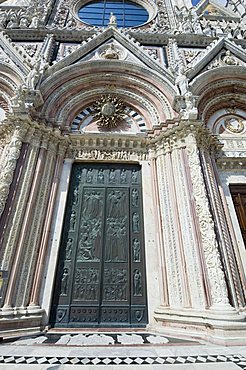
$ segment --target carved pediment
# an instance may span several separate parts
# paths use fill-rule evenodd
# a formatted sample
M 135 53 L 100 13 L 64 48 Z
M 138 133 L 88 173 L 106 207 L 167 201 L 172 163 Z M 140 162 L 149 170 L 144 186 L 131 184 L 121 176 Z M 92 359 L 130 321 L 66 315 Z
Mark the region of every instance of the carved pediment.
M 10 65 L 15 66 L 19 72 L 19 74 L 23 76 L 28 74 L 30 69 L 31 58 L 28 55 L 22 47 L 23 46 L 18 46 L 12 42 L 12 41 L 4 32 L 0 32 L 0 61 L 7 63 Z
M 200 16 L 207 18 L 217 18 L 215 19 L 222 18 L 224 19 L 229 18 L 237 18 L 237 16 L 229 9 L 218 2 L 214 0 L 202 0 L 196 7 L 196 13 Z
M 165 75 L 171 81 L 172 76 L 165 66 L 161 66 L 156 56 L 152 55 L 146 50 L 138 42 L 128 35 L 124 34 L 113 27 L 110 27 L 86 41 L 83 42 L 81 46 L 67 46 L 67 52 L 64 58 L 60 58 L 59 62 L 47 70 L 49 75 L 65 67 L 87 61 L 107 61 L 108 64 L 111 61 L 122 61 L 129 62 L 150 68 L 150 69 Z
M 246 57 L 244 51 L 233 42 L 222 38 L 210 44 L 204 51 L 200 53 L 188 64 L 187 69 L 188 73 L 187 74 L 190 79 L 192 79 L 203 72 L 215 68 L 229 66 L 229 67 L 242 66 L 246 66 Z
M 0 2 L 1 6 L 17 7 L 28 6 L 32 3 L 31 2 L 30 0 L 8 0 Z

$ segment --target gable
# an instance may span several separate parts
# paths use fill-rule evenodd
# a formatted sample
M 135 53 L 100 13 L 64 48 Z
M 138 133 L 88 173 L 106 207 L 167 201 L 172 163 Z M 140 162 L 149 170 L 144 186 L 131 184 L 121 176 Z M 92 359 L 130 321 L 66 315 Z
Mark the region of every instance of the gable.
M 221 18 L 225 19 L 226 18 L 237 18 L 235 14 L 232 11 L 215 0 L 202 0 L 196 7 L 196 13 L 200 16 L 202 16 L 206 18 L 214 18 L 216 19 Z
M 7 0 L 2 2 L 1 1 L 1 6 L 20 7 L 25 6 L 29 6 L 31 2 L 30 0 Z
M 228 66 L 232 67 L 239 66 L 246 66 L 246 56 L 243 50 L 234 43 L 226 39 L 219 39 L 211 44 L 209 47 L 192 60 L 192 62 L 187 65 L 187 76 L 191 79 L 204 72 L 204 71 L 220 67 Z
M 48 69 L 46 76 L 71 65 L 72 65 L 86 61 L 98 61 L 98 60 L 110 62 L 111 60 L 118 61 L 130 62 L 140 66 L 144 66 L 161 74 L 166 76 L 169 80 L 173 80 L 173 77 L 166 67 L 161 65 L 155 57 L 150 55 L 147 50 L 132 38 L 130 36 L 123 33 L 112 27 L 110 27 L 86 41 L 84 41 L 80 47 L 75 50 L 70 54 Z

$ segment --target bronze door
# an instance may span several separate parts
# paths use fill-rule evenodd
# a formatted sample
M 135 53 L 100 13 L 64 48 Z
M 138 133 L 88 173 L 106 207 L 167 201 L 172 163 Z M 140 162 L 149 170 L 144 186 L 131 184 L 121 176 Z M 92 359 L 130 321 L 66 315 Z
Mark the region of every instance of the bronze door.
M 75 164 L 73 168 L 62 236 L 59 260 L 51 314 L 51 324 L 58 327 L 137 326 L 145 326 L 147 322 L 146 291 L 144 249 L 141 180 L 141 167 L 137 165 L 109 164 Z
M 246 247 L 246 186 L 244 185 L 231 185 L 230 188 L 232 197 L 238 220 L 241 230 L 243 238 Z

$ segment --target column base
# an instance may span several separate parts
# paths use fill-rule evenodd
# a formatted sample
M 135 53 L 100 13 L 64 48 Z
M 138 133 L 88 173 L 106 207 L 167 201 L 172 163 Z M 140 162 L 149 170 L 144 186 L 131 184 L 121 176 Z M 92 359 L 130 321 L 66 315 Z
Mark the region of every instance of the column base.
M 246 315 L 238 312 L 229 306 L 223 310 L 215 307 L 205 310 L 183 309 L 182 310 L 160 307 L 155 310 L 154 317 L 157 323 L 156 330 L 166 335 L 179 336 L 205 340 L 216 344 L 225 345 L 244 345 L 246 341 L 246 320 L 245 322 Z
M 41 323 L 43 315 L 44 310 L 39 308 L 39 310 L 34 310 L 36 311 L 31 313 L 25 308 L 13 308 L 10 310 L 1 309 L 0 314 L 0 336 L 5 337 L 14 336 L 18 336 L 24 333 L 26 334 L 40 332 L 43 328 Z

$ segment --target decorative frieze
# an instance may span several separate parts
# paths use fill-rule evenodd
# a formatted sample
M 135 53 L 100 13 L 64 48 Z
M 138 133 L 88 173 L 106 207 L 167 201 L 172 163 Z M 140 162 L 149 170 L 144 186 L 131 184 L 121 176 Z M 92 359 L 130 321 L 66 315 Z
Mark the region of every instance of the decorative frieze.
M 74 159 L 79 160 L 84 160 L 123 161 L 140 161 L 148 159 L 147 139 L 140 134 L 139 138 L 135 136 L 132 138 L 122 136 L 114 135 L 116 136 L 100 135 L 96 137 L 94 135 L 86 137 L 70 136 L 72 150 Z
M 34 28 L 36 29 L 44 25 L 47 15 L 51 7 L 52 1 L 50 0 L 32 0 L 32 5 L 23 7 L 18 7 L 16 10 L 16 7 L 12 8 L 10 12 L 9 8 L 6 9 L 2 9 L 0 15 L 0 28 L 12 29 L 21 28 Z

